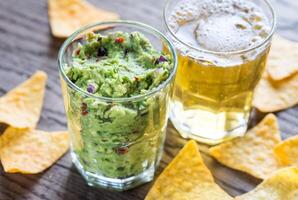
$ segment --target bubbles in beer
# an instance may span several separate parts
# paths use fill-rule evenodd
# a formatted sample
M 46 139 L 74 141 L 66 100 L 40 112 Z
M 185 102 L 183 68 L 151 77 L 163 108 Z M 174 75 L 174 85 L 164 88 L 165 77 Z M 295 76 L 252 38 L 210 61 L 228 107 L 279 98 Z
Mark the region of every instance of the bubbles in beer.
M 208 50 L 220 52 L 234 51 L 243 50 L 262 42 L 262 40 L 268 36 L 270 30 L 268 19 L 259 7 L 255 4 L 253 2 L 240 0 L 183 0 L 175 7 L 174 11 L 170 17 L 170 27 L 176 34 L 179 39 L 195 47 Z

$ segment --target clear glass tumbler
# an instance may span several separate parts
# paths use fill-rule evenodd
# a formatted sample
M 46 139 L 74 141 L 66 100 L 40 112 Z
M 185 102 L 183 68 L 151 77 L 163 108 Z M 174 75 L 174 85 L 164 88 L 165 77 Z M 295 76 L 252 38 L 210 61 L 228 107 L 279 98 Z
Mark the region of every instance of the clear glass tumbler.
M 167 34 L 172 41 L 177 51 L 178 59 L 178 68 L 171 105 L 170 118 L 176 128 L 184 138 L 190 138 L 213 145 L 238 136 L 243 136 L 246 131 L 251 109 L 251 105 L 254 89 L 261 77 L 264 70 L 270 47 L 271 39 L 275 29 L 275 14 L 270 4 L 265 0 L 254 0 L 250 1 L 240 0 L 168 0 L 164 10 L 164 18 L 167 29 Z M 248 27 L 252 27 L 259 35 L 250 38 Z M 262 20 L 264 15 L 268 24 L 266 31 L 262 30 Z M 260 11 L 253 8 L 241 6 L 253 3 L 259 7 Z M 240 41 L 251 41 L 250 46 L 242 48 Z M 221 32 L 232 32 L 225 35 Z M 230 23 L 235 23 L 231 28 Z M 214 14 L 216 12 L 221 14 Z
M 173 81 L 176 70 L 176 55 L 172 44 L 162 33 L 151 27 L 140 23 L 128 21 L 109 22 L 99 23 L 82 28 L 70 36 L 64 43 L 60 50 L 58 59 L 64 102 L 68 123 L 68 127 L 71 138 L 71 155 L 73 162 L 79 171 L 86 180 L 89 185 L 94 185 L 117 190 L 126 190 L 141 184 L 152 180 L 154 175 L 155 170 L 158 165 L 162 155 L 168 116 L 169 100 L 173 86 Z M 136 31 L 141 33 L 148 38 L 154 47 L 159 51 L 168 54 L 173 60 L 173 69 L 167 80 L 157 87 L 148 93 L 127 98 L 111 98 L 95 96 L 81 89 L 71 82 L 65 74 L 66 68 L 72 64 L 72 54 L 79 44 L 85 44 L 85 35 L 90 31 L 104 35 L 113 32 L 119 31 L 131 33 Z

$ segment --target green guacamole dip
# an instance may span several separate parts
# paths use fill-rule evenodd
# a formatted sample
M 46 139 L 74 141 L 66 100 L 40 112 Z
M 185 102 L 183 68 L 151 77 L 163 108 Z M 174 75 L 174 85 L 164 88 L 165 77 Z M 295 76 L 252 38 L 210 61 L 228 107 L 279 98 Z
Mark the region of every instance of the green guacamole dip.
M 100 97 L 107 97 L 111 99 L 107 101 L 85 95 L 77 90 L 67 89 L 69 102 L 67 112 L 72 139 L 72 147 L 84 169 L 91 173 L 111 178 L 123 178 L 137 175 L 148 169 L 155 167 L 160 159 L 165 133 L 168 98 L 170 87 L 166 87 L 156 94 L 136 100 L 121 102 L 112 100 L 114 98 L 133 97 L 141 94 L 145 94 L 156 88 L 167 79 L 172 72 L 172 61 L 167 55 L 159 52 L 153 47 L 145 36 L 137 32 L 129 33 L 115 32 L 104 36 L 99 34 L 88 34 L 86 40 L 74 51 L 71 66 L 67 66 L 67 76 L 76 86 L 93 95 Z

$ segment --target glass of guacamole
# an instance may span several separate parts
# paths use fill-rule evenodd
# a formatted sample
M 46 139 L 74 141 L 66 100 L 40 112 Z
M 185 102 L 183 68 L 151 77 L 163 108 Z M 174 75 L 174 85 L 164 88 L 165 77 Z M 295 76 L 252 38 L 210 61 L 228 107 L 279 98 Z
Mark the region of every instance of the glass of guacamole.
M 172 91 L 173 81 L 177 66 L 177 58 L 172 44 L 162 33 L 151 27 L 137 22 L 127 21 L 116 21 L 93 24 L 83 28 L 71 35 L 64 43 L 60 50 L 58 58 L 62 89 L 69 130 L 71 137 L 71 154 L 73 162 L 88 184 L 121 191 L 129 189 L 141 184 L 152 180 L 162 154 L 168 117 L 169 101 Z

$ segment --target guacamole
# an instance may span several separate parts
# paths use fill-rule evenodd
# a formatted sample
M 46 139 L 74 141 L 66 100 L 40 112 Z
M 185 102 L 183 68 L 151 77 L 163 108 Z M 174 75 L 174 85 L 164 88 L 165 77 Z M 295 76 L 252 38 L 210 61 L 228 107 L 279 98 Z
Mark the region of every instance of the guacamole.
M 155 94 L 135 99 L 133 97 L 147 93 L 155 89 L 167 79 L 173 70 L 171 58 L 167 55 L 156 50 L 145 36 L 137 32 L 128 33 L 122 32 L 114 32 L 106 35 L 94 34 L 88 34 L 79 47 L 74 50 L 71 65 L 66 67 L 66 74 L 70 81 L 82 90 L 95 96 L 90 96 L 71 88 L 67 88 L 68 102 L 67 114 L 69 119 L 69 127 L 72 139 L 72 147 L 85 171 L 111 178 L 125 178 L 137 175 L 156 166 L 160 158 L 165 134 L 167 108 L 170 86 L 167 86 Z M 121 101 L 121 98 L 132 98 L 132 100 Z M 110 99 L 103 99 L 99 97 L 107 97 Z

